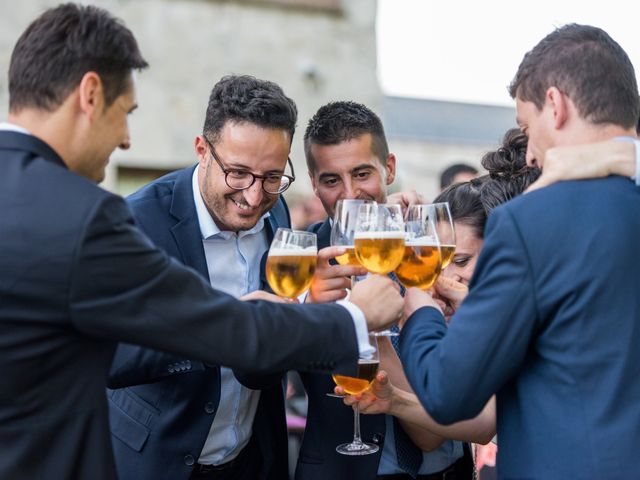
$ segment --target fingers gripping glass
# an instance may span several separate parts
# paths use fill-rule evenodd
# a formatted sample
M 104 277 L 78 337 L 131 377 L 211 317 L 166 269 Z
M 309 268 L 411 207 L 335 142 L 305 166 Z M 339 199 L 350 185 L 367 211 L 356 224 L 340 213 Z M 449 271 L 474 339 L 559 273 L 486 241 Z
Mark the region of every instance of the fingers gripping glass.
M 262 181 L 262 188 L 265 193 L 274 195 L 284 193 L 295 180 L 295 175 L 293 165 L 289 157 L 286 158 L 292 172 L 291 176 L 285 174 L 271 173 L 264 175 L 259 175 L 246 170 L 225 168 L 214 148 L 212 144 L 207 138 L 202 136 L 209 147 L 212 157 L 220 167 L 225 176 L 225 182 L 229 188 L 236 190 L 244 190 L 250 188 L 258 178 Z

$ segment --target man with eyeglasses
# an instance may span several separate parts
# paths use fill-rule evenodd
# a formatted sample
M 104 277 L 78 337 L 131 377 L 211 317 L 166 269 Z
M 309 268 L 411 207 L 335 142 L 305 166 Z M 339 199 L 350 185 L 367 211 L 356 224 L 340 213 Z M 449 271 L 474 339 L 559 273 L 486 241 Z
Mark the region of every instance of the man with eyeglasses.
M 295 179 L 292 163 L 288 157 L 297 119 L 296 104 L 274 83 L 247 76 L 228 76 L 221 79 L 211 92 L 202 135 L 196 137 L 194 146 L 199 165 L 174 172 L 144 187 L 128 199 L 140 225 L 156 244 L 203 275 L 216 288 L 242 299 L 284 300 L 264 291 L 266 281 L 262 262 L 276 228 L 290 225 L 287 207 L 280 196 Z M 110 419 L 117 468 L 120 479 L 191 478 L 232 479 L 236 480 L 262 478 L 278 480 L 288 478 L 287 441 L 282 376 L 246 379 L 254 390 L 247 388 L 237 380 L 232 370 L 131 345 L 119 345 L 110 375 Z M 284 174 L 288 165 L 292 175 Z

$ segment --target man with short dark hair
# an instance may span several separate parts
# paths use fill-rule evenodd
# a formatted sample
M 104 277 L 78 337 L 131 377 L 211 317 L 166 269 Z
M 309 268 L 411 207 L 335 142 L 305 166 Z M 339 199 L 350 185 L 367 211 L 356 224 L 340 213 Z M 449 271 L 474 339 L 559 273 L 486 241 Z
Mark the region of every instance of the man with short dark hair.
M 287 207 L 281 196 L 295 178 L 283 172 L 290 166 L 289 153 L 297 118 L 296 105 L 277 84 L 245 75 L 229 75 L 217 82 L 210 95 L 202 134 L 195 137 L 195 153 L 199 163 L 160 178 L 129 197 L 128 201 L 140 226 L 153 241 L 170 255 L 196 270 L 215 288 L 239 298 L 267 298 L 273 301 L 285 301 L 262 290 L 267 289 L 263 261 L 277 227 L 290 227 Z M 280 480 L 288 476 L 287 443 L 282 377 L 254 379 L 250 390 L 239 382 L 231 369 L 130 345 L 120 345 L 115 355 L 109 384 L 117 389 L 109 392 L 111 428 L 119 479 L 141 480 L 165 477 L 175 480 L 191 478 L 267 479 Z M 144 429 L 147 440 L 139 446 L 139 432 Z M 146 399 L 142 406 L 131 402 L 130 397 Z M 144 424 L 148 414 L 157 417 L 152 424 Z M 194 458 L 194 464 L 184 464 L 187 454 Z M 158 411 L 144 407 L 147 403 L 156 406 Z M 183 364 L 186 368 L 171 368 Z
M 365 105 L 349 101 L 338 101 L 322 106 L 310 120 L 304 135 L 306 159 L 314 191 L 322 203 L 328 216 L 325 221 L 311 227 L 318 236 L 319 257 L 318 268 L 310 289 L 309 300 L 316 302 L 329 302 L 343 299 L 351 285 L 349 277 L 368 273 L 361 266 L 333 265 L 337 250 L 330 246 L 331 223 L 338 199 L 359 199 L 387 202 L 386 187 L 394 181 L 396 169 L 396 156 L 389 151 L 381 119 Z M 396 421 L 390 416 L 382 415 L 360 416 L 363 441 L 380 445 L 379 453 L 364 456 L 357 461 L 352 457 L 339 454 L 335 449 L 338 444 L 347 442 L 352 434 L 353 413 L 338 400 L 325 395 L 336 387 L 330 375 L 301 374 L 309 400 L 307 423 L 296 471 L 296 478 L 302 480 L 341 478 L 368 480 L 379 478 L 408 478 L 417 474 L 434 479 L 448 471 L 451 476 L 463 454 L 462 443 L 445 439 L 410 424 Z M 397 354 L 388 337 L 379 337 L 381 368 L 389 371 L 394 380 L 408 388 Z
M 470 285 L 470 293 L 447 326 L 435 301 L 426 293 L 411 288 L 404 300 L 407 319 L 401 334 L 402 357 L 407 376 L 424 407 L 436 421 L 447 424 L 475 416 L 492 395 L 496 394 L 499 449 L 497 463 L 499 478 L 564 479 L 636 478 L 637 474 L 637 446 L 640 442 L 640 383 L 636 380 L 640 365 L 639 297 L 640 271 L 634 261 L 640 241 L 640 192 L 628 177 L 612 176 L 604 179 L 562 182 L 519 197 L 492 211 L 485 232 L 485 242 Z M 544 168 L 545 155 L 552 147 L 600 142 L 618 137 L 634 139 L 640 104 L 633 66 L 623 49 L 600 28 L 572 24 L 556 29 L 525 55 L 509 91 L 516 100 L 517 122 L 528 138 L 527 164 Z
M 158 250 L 136 226 L 124 200 L 98 187 L 113 149 L 129 147 L 128 115 L 137 106 L 133 71 L 147 67 L 131 32 L 102 8 L 65 3 L 42 14 L 26 30 L 16 44 L 9 67 L 10 103 L 9 122 L 0 126 L 0 247 L 0 446 L 0 477 L 15 480 L 39 478 L 72 479 L 112 479 L 116 478 L 108 426 L 105 379 L 117 341 L 130 342 L 246 371 L 273 372 L 295 368 L 356 373 L 359 337 L 366 344 L 366 322 L 359 316 L 398 315 L 403 302 L 390 280 L 377 276 L 343 306 L 300 306 L 261 302 L 242 302 L 213 289 L 203 278 Z

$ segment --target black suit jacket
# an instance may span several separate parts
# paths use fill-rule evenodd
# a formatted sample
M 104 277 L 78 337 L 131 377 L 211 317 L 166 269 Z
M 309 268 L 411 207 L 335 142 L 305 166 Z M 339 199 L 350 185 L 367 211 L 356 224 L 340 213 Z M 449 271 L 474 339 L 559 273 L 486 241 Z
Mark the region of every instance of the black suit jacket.
M 135 480 L 169 478 L 173 480 L 188 479 L 192 472 L 193 461 L 200 455 L 219 407 L 221 384 L 219 367 L 191 359 L 132 345 L 120 344 L 113 361 L 109 385 L 118 389 L 108 392 L 110 413 L 110 422 L 117 470 L 120 480 Z M 128 201 L 140 226 L 156 244 L 170 255 L 198 271 L 206 280 L 210 280 L 193 195 L 192 178 L 195 167 L 188 167 L 165 176 L 151 183 L 129 197 Z M 260 479 L 281 480 L 288 478 L 287 434 L 284 406 L 283 376 L 259 377 L 261 393 L 253 425 L 253 436 L 261 453 Z M 271 210 L 265 226 L 269 241 L 278 227 L 291 227 L 285 202 L 281 198 Z M 261 273 L 261 289 L 268 289 L 262 268 Z
M 0 477 L 14 480 L 45 478 L 68 479 L 115 479 L 105 394 L 106 376 L 117 340 L 129 342 L 243 370 L 270 372 L 298 369 L 341 370 L 354 374 L 359 351 L 351 317 L 339 306 L 301 306 L 239 301 L 212 289 L 200 275 L 159 251 L 137 227 L 124 201 L 69 170 L 49 146 L 35 137 L 15 132 L 0 132 L 0 287 Z

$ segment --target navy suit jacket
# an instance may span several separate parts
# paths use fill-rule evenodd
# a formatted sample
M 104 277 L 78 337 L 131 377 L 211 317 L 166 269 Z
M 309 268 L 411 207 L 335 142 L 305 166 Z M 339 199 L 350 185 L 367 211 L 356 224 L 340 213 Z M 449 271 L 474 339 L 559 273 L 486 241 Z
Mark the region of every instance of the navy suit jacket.
M 497 467 L 500 479 L 615 479 L 638 478 L 638 455 L 640 439 L 640 274 L 638 259 L 640 240 L 640 191 L 627 178 L 611 177 L 606 179 L 560 183 L 518 198 L 496 209 L 489 218 L 484 246 L 471 283 L 470 293 L 446 329 L 441 315 L 433 308 L 419 309 L 408 321 L 401 333 L 402 358 L 408 378 L 425 407 L 438 422 L 449 423 L 475 416 L 493 394 L 497 394 L 498 436 L 500 444 Z
M 117 341 L 133 343 L 242 370 L 270 373 L 296 369 L 327 370 L 336 369 L 355 375 L 358 353 L 356 335 L 350 315 L 340 306 L 302 306 L 240 301 L 213 289 L 199 274 L 166 255 L 136 227 L 130 210 L 122 199 L 67 169 L 61 158 L 39 138 L 15 132 L 0 132 L 0 277 L 0 478 L 15 480 L 42 478 L 102 480 L 115 478 L 105 387 L 108 372 Z M 273 342 L 286 331 L 287 341 Z
M 134 480 L 168 478 L 176 480 L 189 478 L 192 469 L 191 458 L 197 459 L 203 447 L 219 406 L 220 394 L 220 367 L 154 350 L 132 345 L 121 344 L 116 350 L 108 385 L 119 388 L 109 391 L 110 421 L 117 470 L 120 480 Z M 192 176 L 195 167 L 188 167 L 165 176 L 151 183 L 129 197 L 128 201 L 140 226 L 156 245 L 173 257 L 198 271 L 206 280 L 209 276 L 198 219 L 193 199 Z M 260 478 L 278 480 L 288 478 L 287 449 L 288 445 L 284 404 L 283 377 L 278 375 L 274 378 L 251 379 L 253 389 L 260 380 L 261 394 L 253 427 L 253 434 L 262 455 Z M 272 208 L 265 226 L 270 241 L 277 227 L 290 227 L 288 210 L 282 198 Z M 268 288 L 262 267 L 261 272 L 261 289 Z
M 348 456 L 337 453 L 335 449 L 339 444 L 351 442 L 353 435 L 353 410 L 343 404 L 342 400 L 325 395 L 334 391 L 335 385 L 330 375 L 309 373 L 301 373 L 301 378 L 308 396 L 307 422 L 299 454 L 295 475 L 297 480 L 320 480 L 333 479 L 370 480 L 376 478 L 381 454 L 384 444 L 386 428 L 384 415 L 360 415 L 361 434 L 363 441 L 377 444 L 381 448 L 377 453 L 363 456 Z M 313 225 L 309 230 L 317 234 L 318 249 L 330 246 L 331 227 L 328 218 L 326 221 Z M 395 441 L 392 437 L 388 441 Z

